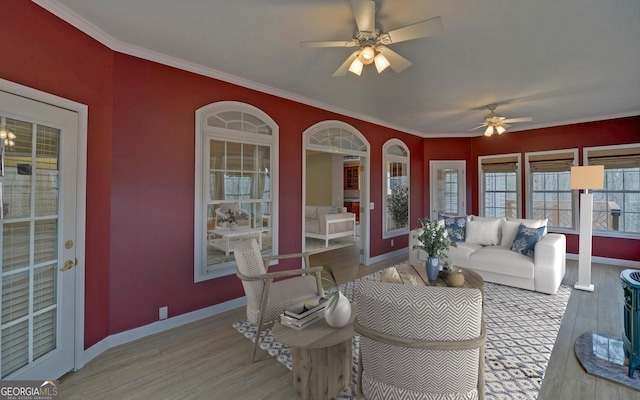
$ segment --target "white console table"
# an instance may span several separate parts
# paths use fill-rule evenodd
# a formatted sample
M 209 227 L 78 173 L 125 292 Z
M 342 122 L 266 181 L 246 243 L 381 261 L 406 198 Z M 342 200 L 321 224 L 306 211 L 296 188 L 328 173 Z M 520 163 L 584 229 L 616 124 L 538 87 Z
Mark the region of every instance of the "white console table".
M 262 249 L 262 234 L 270 230 L 267 228 L 238 227 L 234 229 L 217 227 L 216 229 L 206 231 L 208 232 L 209 238 L 209 244 L 213 247 L 225 252 L 225 256 L 228 256 L 234 249 L 234 245 L 239 241 L 232 241 L 231 239 L 235 238 L 239 239 L 244 237 L 257 236 L 260 249 Z M 211 240 L 211 236 L 218 236 L 223 238 L 224 242 L 219 243 Z

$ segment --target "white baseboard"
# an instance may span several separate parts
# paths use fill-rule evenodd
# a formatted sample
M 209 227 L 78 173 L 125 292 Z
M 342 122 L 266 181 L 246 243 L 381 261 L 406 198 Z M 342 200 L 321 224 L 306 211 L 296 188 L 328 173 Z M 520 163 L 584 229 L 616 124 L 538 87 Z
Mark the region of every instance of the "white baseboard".
M 369 265 L 390 259 L 405 255 L 406 255 L 408 259 L 409 252 L 408 254 L 408 247 L 404 248 L 402 248 L 392 252 L 384 254 L 371 258 L 370 259 L 370 263 Z
M 163 320 L 157 321 L 147 325 L 111 335 L 90 347 L 84 351 L 83 364 L 76 366 L 76 370 L 80 369 L 87 363 L 109 349 L 150 335 L 158 333 L 209 317 L 237 308 L 242 307 L 246 305 L 246 296 L 230 300 L 229 301 Z
M 591 259 L 592 263 L 598 263 L 611 265 L 635 269 L 640 269 L 640 262 L 636 261 L 603 257 L 592 257 Z M 578 260 L 578 254 L 566 253 L 566 258 L 570 260 Z
M 246 305 L 246 297 L 243 296 L 229 301 L 184 314 L 173 317 L 109 336 L 85 350 L 82 358 L 84 364 L 76 366 L 76 370 L 81 368 L 88 362 L 97 357 L 108 349 L 154 334 L 158 333 L 225 312 L 237 308 L 242 307 Z M 601 257 L 592 257 L 592 262 L 613 265 L 627 268 L 640 269 L 640 262 L 627 260 Z M 408 255 L 408 248 L 403 248 L 393 252 L 387 253 L 370 259 L 372 264 L 405 255 Z M 572 260 L 578 260 L 578 254 L 567 253 L 566 258 Z

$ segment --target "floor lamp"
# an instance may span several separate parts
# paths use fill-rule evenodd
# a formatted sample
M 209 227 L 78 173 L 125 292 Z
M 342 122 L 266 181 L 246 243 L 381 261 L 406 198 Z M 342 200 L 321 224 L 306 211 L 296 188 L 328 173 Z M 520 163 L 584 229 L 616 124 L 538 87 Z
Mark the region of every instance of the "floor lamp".
M 580 197 L 580 221 L 579 244 L 579 261 L 578 282 L 575 283 L 574 288 L 587 291 L 594 291 L 594 286 L 591 282 L 591 265 L 592 243 L 592 224 L 593 194 L 588 190 L 597 189 L 602 189 L 604 186 L 604 166 L 598 165 L 596 166 L 585 166 L 571 167 L 571 177 L 570 181 L 571 190 L 584 190 Z

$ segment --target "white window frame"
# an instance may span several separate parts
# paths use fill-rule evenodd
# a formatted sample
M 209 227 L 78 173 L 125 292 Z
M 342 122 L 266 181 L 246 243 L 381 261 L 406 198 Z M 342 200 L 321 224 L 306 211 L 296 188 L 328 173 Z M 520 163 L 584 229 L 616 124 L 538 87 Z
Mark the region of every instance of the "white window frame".
M 587 147 L 583 148 L 583 165 L 589 165 L 588 161 L 589 157 L 589 152 L 593 151 L 610 150 L 621 149 L 625 148 L 634 147 L 632 148 L 640 147 L 640 143 L 632 143 L 628 144 L 616 145 L 603 146 L 591 147 Z M 606 230 L 602 230 L 592 229 L 592 236 L 607 237 L 619 238 L 640 239 L 640 234 L 623 231 Z M 594 193 L 594 199 L 595 197 L 595 193 L 599 190 L 592 190 L 591 193 Z M 606 168 L 605 173 L 606 175 Z M 594 202 L 595 205 L 595 199 Z
M 480 216 L 485 216 L 485 184 L 484 173 L 482 167 L 482 161 L 486 159 L 492 159 L 512 157 L 517 157 L 516 182 L 516 196 L 517 202 L 516 207 L 517 217 L 522 219 L 522 202 L 518 200 L 522 199 L 521 169 L 521 153 L 509 153 L 511 154 L 506 154 L 483 156 L 478 156 L 478 176 L 479 198 L 479 207 L 478 212 Z
M 408 233 L 411 219 L 411 213 L 410 164 L 410 153 L 407 145 L 402 141 L 398 139 L 389 139 L 383 146 L 382 180 L 383 194 L 382 198 L 383 222 L 383 238 L 385 239 L 400 236 Z M 406 163 L 408 196 L 408 217 L 407 226 L 399 229 L 389 230 L 387 220 L 388 214 L 387 203 L 387 199 L 389 192 L 387 172 L 387 167 L 390 162 Z M 388 149 L 394 146 L 401 146 L 407 155 L 405 156 L 400 156 L 387 154 Z
M 534 152 L 529 152 L 525 153 L 525 181 L 527 197 L 526 196 L 527 201 L 526 214 L 527 218 L 534 218 L 533 205 L 533 178 L 530 166 L 530 159 L 534 156 L 560 154 L 573 153 L 573 166 L 578 166 L 578 148 L 573 149 L 569 149 Z M 549 226 L 550 229 L 556 232 L 571 233 L 578 233 L 578 219 L 579 215 L 578 210 L 578 192 L 571 190 L 572 212 L 572 227 L 570 228 L 554 226 Z
M 216 139 L 270 146 L 271 150 L 271 157 L 270 164 L 272 169 L 270 177 L 271 191 L 271 220 L 272 254 L 278 254 L 278 178 L 279 158 L 278 151 L 279 143 L 278 126 L 273 119 L 261 110 L 248 104 L 232 101 L 224 101 L 206 105 L 196 111 L 195 148 L 195 197 L 194 226 L 194 281 L 198 282 L 219 277 L 235 274 L 235 263 L 226 263 L 217 268 L 206 272 L 207 233 L 206 212 L 207 202 L 204 197 L 205 193 L 203 189 L 208 185 L 205 181 L 209 179 L 209 160 L 205 156 L 208 152 L 209 140 Z M 227 111 L 233 111 L 246 113 L 254 116 L 265 122 L 271 128 L 271 135 L 247 133 L 243 131 L 207 126 L 207 117 Z

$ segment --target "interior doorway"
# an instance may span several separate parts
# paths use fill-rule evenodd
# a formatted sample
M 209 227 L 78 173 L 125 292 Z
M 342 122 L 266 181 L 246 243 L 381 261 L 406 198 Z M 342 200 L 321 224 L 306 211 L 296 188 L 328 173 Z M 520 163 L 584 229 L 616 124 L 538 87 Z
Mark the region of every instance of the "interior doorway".
M 367 265 L 369 261 L 369 208 L 363 206 L 369 203 L 369 145 L 362 135 L 351 126 L 340 121 L 324 121 L 309 128 L 304 134 L 303 165 L 303 251 L 313 251 L 307 241 L 307 229 L 311 229 L 311 222 L 307 228 L 306 206 L 328 206 L 340 212 L 353 212 L 356 217 L 356 245 L 358 249 L 359 263 Z M 339 248 L 348 241 L 353 242 L 351 238 L 330 239 L 330 243 Z

